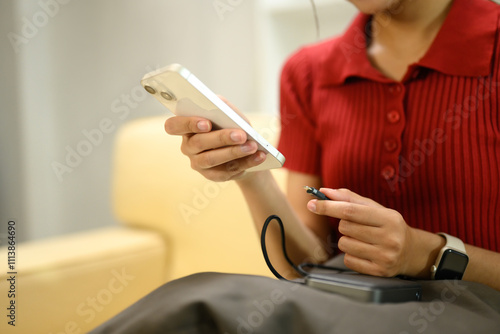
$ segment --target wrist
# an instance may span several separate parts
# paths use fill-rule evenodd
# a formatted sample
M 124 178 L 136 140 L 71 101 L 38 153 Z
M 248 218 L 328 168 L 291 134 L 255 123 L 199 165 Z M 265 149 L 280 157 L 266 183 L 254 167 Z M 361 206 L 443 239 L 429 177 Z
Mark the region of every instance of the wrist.
M 246 173 L 243 177 L 236 179 L 235 181 L 239 187 L 243 190 L 249 188 L 261 187 L 263 185 L 267 182 L 268 182 L 269 178 L 272 177 L 272 176 L 269 170 L 265 170 L 263 171 L 258 171 Z
M 431 268 L 434 264 L 441 249 L 445 246 L 446 242 L 444 238 L 437 234 L 414 228 L 410 228 L 412 244 L 410 251 L 411 259 L 408 263 L 408 266 L 403 274 L 412 277 L 424 279 L 431 279 Z

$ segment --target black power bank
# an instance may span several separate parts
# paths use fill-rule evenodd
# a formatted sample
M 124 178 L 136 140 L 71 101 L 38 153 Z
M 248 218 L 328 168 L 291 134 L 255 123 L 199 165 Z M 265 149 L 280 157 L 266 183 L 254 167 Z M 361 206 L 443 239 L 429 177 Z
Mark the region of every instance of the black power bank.
M 311 287 L 349 297 L 357 301 L 379 303 L 396 303 L 412 301 L 420 301 L 422 293 L 422 287 L 418 282 L 394 278 L 387 278 L 364 275 L 353 272 L 346 273 L 310 274 L 305 279 L 305 284 Z

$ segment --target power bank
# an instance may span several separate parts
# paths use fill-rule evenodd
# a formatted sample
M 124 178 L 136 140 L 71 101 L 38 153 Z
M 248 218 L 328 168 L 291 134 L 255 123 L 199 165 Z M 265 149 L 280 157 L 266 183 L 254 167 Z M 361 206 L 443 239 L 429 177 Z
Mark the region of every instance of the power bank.
M 358 301 L 378 303 L 396 303 L 412 301 L 420 301 L 422 294 L 422 287 L 418 282 L 394 278 L 385 278 L 365 275 L 353 272 L 346 273 L 318 274 L 311 274 L 305 278 L 305 284 L 311 287 L 345 296 Z

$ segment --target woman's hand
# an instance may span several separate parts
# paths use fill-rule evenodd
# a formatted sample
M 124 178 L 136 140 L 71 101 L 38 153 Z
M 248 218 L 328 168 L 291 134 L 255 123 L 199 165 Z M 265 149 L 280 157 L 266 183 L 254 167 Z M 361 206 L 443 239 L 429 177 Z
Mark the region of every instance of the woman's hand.
M 308 209 L 317 214 L 340 218 L 339 231 L 343 236 L 339 239 L 338 248 L 345 253 L 345 265 L 351 269 L 358 272 L 372 275 L 390 277 L 402 274 L 407 275 L 415 275 L 419 272 L 419 268 L 412 268 L 415 245 L 414 229 L 408 226 L 401 215 L 392 209 L 388 209 L 370 199 L 361 196 L 346 189 L 333 190 L 322 188 L 322 192 L 333 201 L 310 200 L 307 205 Z
M 183 139 L 181 146 L 181 152 L 190 158 L 192 168 L 200 173 L 208 179 L 215 181 L 225 181 L 240 178 L 244 175 L 246 169 L 260 164 L 266 159 L 266 154 L 261 151 L 257 151 L 257 146 L 256 142 L 248 140 L 245 132 L 240 129 L 224 129 L 211 131 L 212 127 L 211 121 L 198 117 L 192 117 L 176 116 L 167 119 L 165 123 L 165 129 L 168 134 L 173 135 L 181 135 Z

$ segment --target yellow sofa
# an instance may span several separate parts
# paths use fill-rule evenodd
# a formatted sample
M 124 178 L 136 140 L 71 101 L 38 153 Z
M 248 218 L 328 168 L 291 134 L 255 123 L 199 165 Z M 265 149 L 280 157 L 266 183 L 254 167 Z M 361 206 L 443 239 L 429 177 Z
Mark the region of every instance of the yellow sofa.
M 133 121 L 122 127 L 116 135 L 114 151 L 112 205 L 119 225 L 75 234 L 19 244 L 16 248 L 15 298 L 8 298 L 10 270 L 7 266 L 7 247 L 0 248 L 1 267 L 0 286 L 2 317 L 0 333 L 84 333 L 97 326 L 165 282 L 197 272 L 211 271 L 254 274 L 272 277 L 263 260 L 258 239 L 248 208 L 235 183 L 212 183 L 190 169 L 189 159 L 181 154 L 179 149 L 181 138 L 167 135 L 162 128 L 166 117 L 153 117 Z M 265 138 L 274 144 L 279 133 L 279 122 L 276 117 L 262 114 L 249 114 L 252 123 Z M 8 324 L 9 302 L 15 301 L 15 327 Z M 282 187 L 286 176 L 284 169 L 273 171 Z

